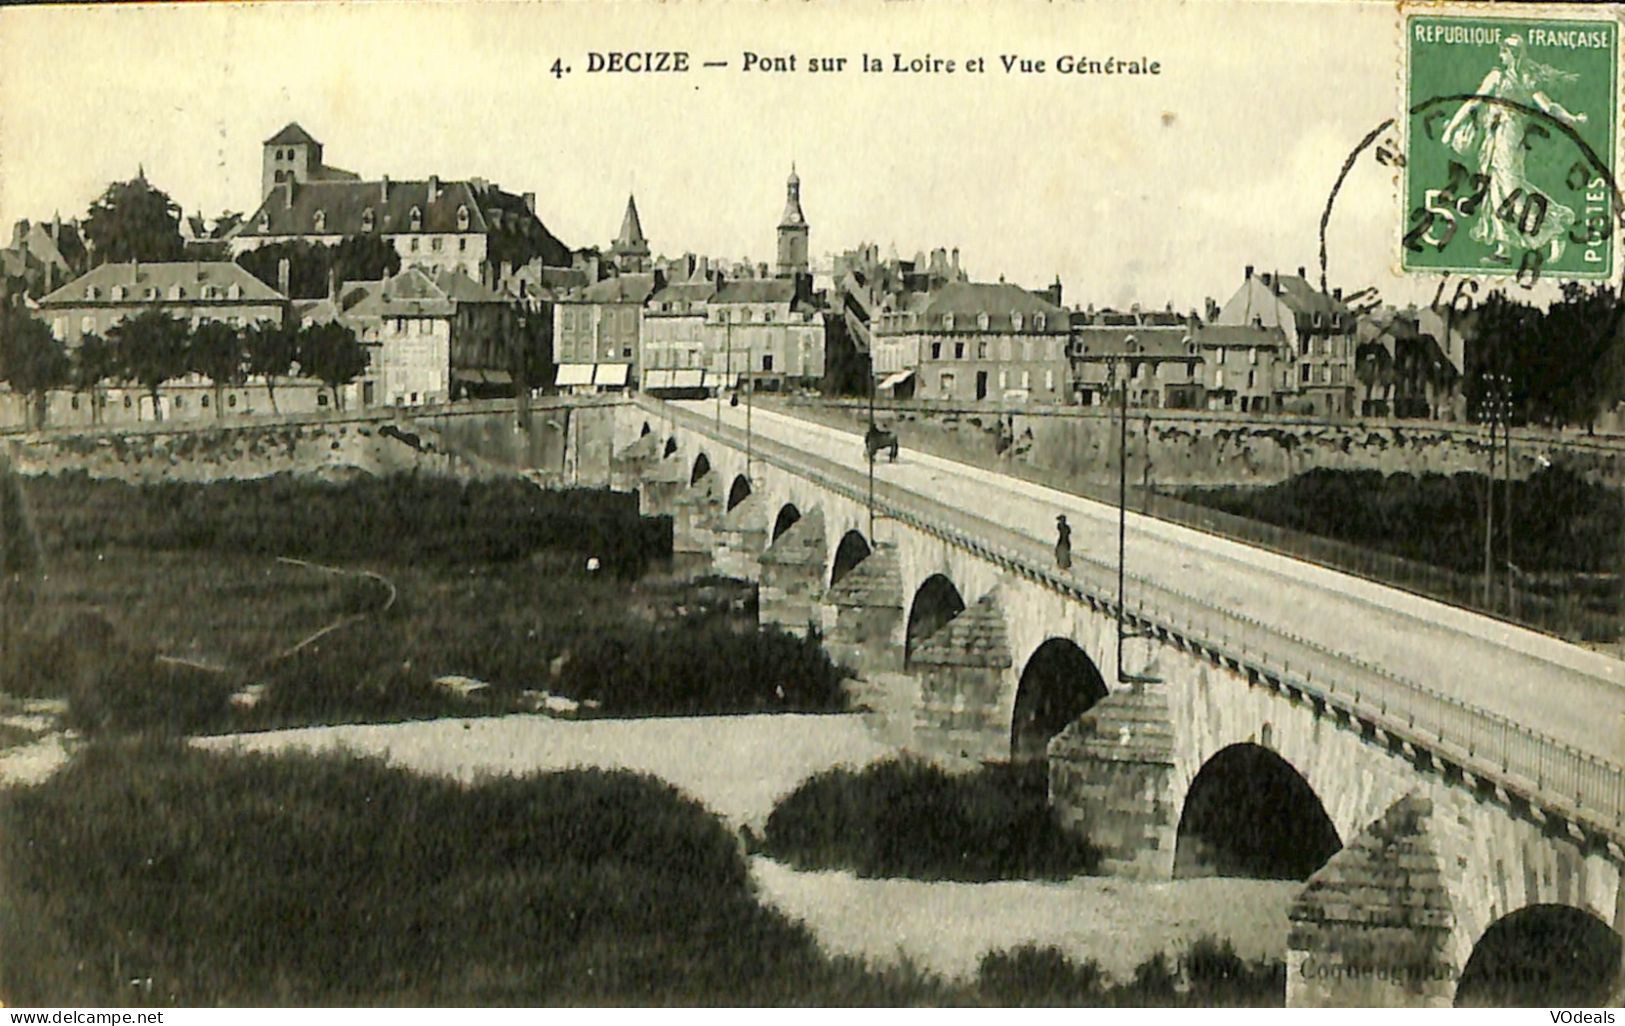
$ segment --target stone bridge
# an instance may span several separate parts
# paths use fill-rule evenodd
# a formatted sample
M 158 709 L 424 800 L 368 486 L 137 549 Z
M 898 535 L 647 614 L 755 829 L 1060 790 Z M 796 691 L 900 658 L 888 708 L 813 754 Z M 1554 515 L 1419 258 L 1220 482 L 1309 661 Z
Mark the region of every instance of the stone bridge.
M 1292 1005 L 1439 1005 L 1502 1001 L 1507 981 L 1553 981 L 1567 971 L 1600 987 L 1590 1000 L 1620 999 L 1621 932 L 1625 932 L 1620 769 L 1603 760 L 1226 610 L 1200 609 L 1176 592 L 1139 582 L 1120 619 L 1114 579 L 1087 562 L 1063 574 L 1042 542 L 1000 526 L 997 510 L 969 510 L 873 480 L 873 475 L 740 430 L 721 415 L 643 398 L 618 410 L 611 470 L 614 487 L 638 491 L 642 512 L 674 518 L 674 548 L 726 575 L 757 581 L 761 623 L 820 637 L 831 656 L 857 673 L 865 700 L 903 747 L 935 756 L 981 760 L 1047 760 L 1051 803 L 1063 827 L 1100 850 L 1105 871 L 1146 880 L 1215 873 L 1305 879 L 1290 921 L 1287 998 Z M 1533 953 L 1561 950 L 1565 966 L 1548 965 Z

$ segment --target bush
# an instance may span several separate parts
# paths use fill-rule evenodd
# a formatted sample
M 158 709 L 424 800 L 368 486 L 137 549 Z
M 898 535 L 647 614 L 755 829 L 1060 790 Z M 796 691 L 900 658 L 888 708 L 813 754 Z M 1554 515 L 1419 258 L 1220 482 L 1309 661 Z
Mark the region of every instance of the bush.
M 1061 878 L 1094 871 L 1099 855 L 1087 845 L 1062 833 L 1048 808 L 1042 763 L 1022 768 L 996 764 L 958 775 L 916 759 L 893 757 L 858 770 L 840 767 L 812 776 L 776 806 L 765 825 L 764 852 L 803 869 L 846 868 L 862 876 L 977 881 L 1032 878 Z
M 1248 963 L 1239 956 L 1228 939 L 1221 942 L 1210 936 L 1204 936 L 1192 944 L 1186 956 L 1185 969 L 1190 985 L 1190 996 L 1193 1003 L 1210 1006 L 1252 1006 L 1282 1003 L 1285 991 L 1285 964 L 1279 960 Z
M 1204 936 L 1193 943 L 1181 957 L 1173 958 L 1164 950 L 1139 963 L 1129 981 L 1108 985 L 1096 961 L 1075 962 L 1057 947 L 1029 945 L 989 953 L 980 960 L 975 983 L 981 999 L 990 1003 L 1034 1007 L 1080 1005 L 1145 1007 L 1177 1005 L 1191 1007 L 1229 1006 L 1280 1007 L 1285 1001 L 1285 965 L 1279 960 L 1260 960 L 1249 964 L 1237 956 L 1230 941 Z
M 460 784 L 341 755 L 248 756 L 145 743 L 95 745 L 42 786 L 1 790 L 0 879 L 0 997 L 10 1004 L 314 1004 L 827 1003 L 891 1004 L 954 998 L 938 982 L 913 972 L 871 973 L 852 960 L 825 960 L 806 929 L 757 904 L 735 839 L 719 820 L 666 784 L 629 773 L 588 770 Z
M 1105 982 L 1099 964 L 1093 960 L 1077 964 L 1058 948 L 1024 945 L 1014 949 L 989 952 L 983 956 L 978 965 L 976 984 L 984 1000 L 1004 1006 L 1046 1007 L 1102 1003 Z

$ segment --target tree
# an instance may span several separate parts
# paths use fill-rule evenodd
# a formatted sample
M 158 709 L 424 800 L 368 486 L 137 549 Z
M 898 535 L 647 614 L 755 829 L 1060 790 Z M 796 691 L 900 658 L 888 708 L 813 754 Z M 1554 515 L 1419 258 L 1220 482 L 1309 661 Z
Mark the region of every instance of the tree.
M 352 381 L 366 370 L 368 363 L 367 353 L 351 329 L 336 323 L 306 325 L 298 334 L 298 362 L 303 373 L 313 376 L 327 385 L 334 400 L 335 407 L 342 408 L 342 400 L 338 388 Z
M 28 420 L 33 427 L 44 423 L 46 394 L 49 390 L 66 384 L 69 377 L 69 361 L 64 347 L 45 324 L 18 307 L 0 308 L 0 378 L 29 399 Z
M 1484 374 L 1491 373 L 1509 376 L 1514 408 L 1529 420 L 1550 424 L 1592 424 L 1600 412 L 1619 399 L 1625 383 L 1625 338 L 1622 334 L 1622 308 L 1612 286 L 1587 286 L 1572 282 L 1564 284 L 1561 297 L 1543 311 L 1498 292 L 1491 293 L 1477 310 L 1465 390 L 1470 412 L 1481 407 Z
M 246 378 L 246 357 L 242 332 L 231 325 L 217 320 L 204 320 L 191 333 L 188 355 L 188 369 L 209 379 L 213 387 L 216 418 L 223 416 L 223 386 L 241 384 Z
M 119 372 L 119 365 L 114 348 L 100 335 L 90 334 L 82 337 L 79 346 L 73 354 L 70 385 L 78 392 L 90 394 L 93 424 L 101 421 L 103 403 L 100 386 L 105 381 L 116 378 Z
M 141 174 L 130 182 L 113 182 L 89 210 L 83 230 L 91 245 L 97 263 L 139 261 L 161 262 L 181 259 L 185 245 L 179 231 L 181 209 L 168 195 L 149 184 Z
M 350 281 L 376 281 L 396 275 L 402 266 L 400 257 L 392 242 L 375 235 L 346 236 L 331 250 L 331 265 L 339 283 Z
M 280 262 L 287 259 L 289 266 L 287 293 L 291 299 L 318 299 L 327 297 L 335 275 L 338 282 L 365 280 L 375 281 L 396 274 L 400 268 L 400 258 L 391 242 L 375 235 L 345 237 L 335 246 L 302 240 L 276 243 L 241 253 L 237 259 L 238 264 L 270 287 L 281 290 Z
M 186 374 L 189 369 L 190 332 L 187 325 L 161 309 L 153 308 L 123 321 L 109 329 L 109 340 L 115 347 L 120 375 L 145 387 L 152 399 L 155 419 L 163 419 L 158 390 L 164 381 Z
M 262 377 L 273 412 L 279 413 L 274 392 L 276 377 L 290 373 L 298 354 L 298 330 L 290 324 L 279 324 L 268 322 L 256 322 L 246 330 L 244 340 L 247 362 L 247 372 Z

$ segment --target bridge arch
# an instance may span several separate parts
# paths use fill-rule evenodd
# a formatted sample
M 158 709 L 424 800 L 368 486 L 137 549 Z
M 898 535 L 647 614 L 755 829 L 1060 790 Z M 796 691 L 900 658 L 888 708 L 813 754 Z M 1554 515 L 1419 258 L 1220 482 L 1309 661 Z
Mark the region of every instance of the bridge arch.
M 663 457 L 669 457 L 678 451 L 678 443 L 677 439 L 674 435 L 667 438 L 663 451 Z
M 744 474 L 739 474 L 734 479 L 729 491 L 725 509 L 730 511 L 751 495 L 752 489 L 750 480 Z
M 966 604 L 958 588 L 946 575 L 938 573 L 927 577 L 915 592 L 910 604 L 905 640 L 904 665 L 906 669 L 912 660 L 915 646 L 946 624 L 966 608 Z
M 1257 743 L 1245 742 L 1219 749 L 1198 771 L 1187 792 L 1177 831 L 1173 874 L 1176 878 L 1202 876 L 1244 876 L 1271 879 L 1306 879 L 1342 847 L 1342 841 L 1319 796 L 1299 771 L 1274 751 Z
M 775 541 L 786 531 L 801 519 L 801 514 L 798 508 L 792 503 L 787 502 L 782 506 L 777 515 L 772 528 L 770 542 Z
M 1606 1006 L 1620 986 L 1622 937 L 1594 912 L 1563 904 L 1533 904 L 1511 912 L 1492 923 L 1475 944 L 1456 984 L 1455 1007 Z
M 696 457 L 690 477 L 690 485 L 695 484 L 711 472 L 711 465 L 707 455 L 702 451 Z
M 863 535 L 856 530 L 849 530 L 842 537 L 836 548 L 829 577 L 829 583 L 832 587 L 871 553 L 871 547 Z
M 1081 647 L 1069 638 L 1053 637 L 1045 641 L 1034 651 L 1022 671 L 1017 690 L 1011 728 L 1011 759 L 1015 762 L 1030 762 L 1044 759 L 1048 742 L 1066 726 L 1108 694 L 1108 688 L 1097 666 Z

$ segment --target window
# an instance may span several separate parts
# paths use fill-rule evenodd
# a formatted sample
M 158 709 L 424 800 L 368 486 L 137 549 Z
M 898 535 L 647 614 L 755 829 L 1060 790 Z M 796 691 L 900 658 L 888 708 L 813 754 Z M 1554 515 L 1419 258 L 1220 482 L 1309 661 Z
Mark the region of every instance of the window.
M 240 283 L 234 283 L 227 289 L 228 298 L 235 300 L 240 300 L 243 296 L 243 291 Z
M 1001 369 L 998 374 L 998 384 L 1000 389 L 1003 390 L 1008 387 L 1008 371 Z
M 1224 369 L 1221 367 L 1216 369 L 1215 376 L 1215 389 L 1221 389 L 1224 387 L 1225 380 Z
M 1257 363 L 1258 351 L 1256 347 L 1248 347 L 1248 361 L 1249 365 L 1256 366 Z
M 70 404 L 72 409 L 77 411 L 80 407 L 80 398 L 77 394 L 71 395 Z
M 211 401 L 209 395 L 205 394 L 200 397 L 200 403 L 201 407 L 206 409 L 210 407 Z
M 1055 378 L 1053 369 L 1047 369 L 1045 372 L 1045 386 L 1046 390 L 1053 391 L 1055 387 Z
M 324 407 L 328 405 L 328 396 L 324 393 L 319 392 L 317 396 L 317 405 L 320 407 Z M 397 397 L 397 403 L 399 403 L 399 399 Z
M 53 323 L 53 333 L 60 339 L 65 339 L 68 333 L 68 319 L 65 317 L 57 317 Z
M 1023 319 L 1021 312 L 1012 312 L 1011 319 L 1012 326 L 1014 330 L 1019 331 L 1022 329 Z
M 113 285 L 111 291 L 111 298 L 115 301 L 120 301 L 125 298 L 126 290 L 123 285 Z
M 422 227 L 422 212 L 417 206 L 413 206 L 409 212 L 409 227 L 411 231 L 420 231 Z
M 951 313 L 947 313 L 943 315 L 943 327 L 945 331 L 954 331 L 954 315 Z
M 413 253 L 418 253 L 420 246 L 420 240 L 415 237 L 409 240 L 409 251 Z
M 313 230 L 318 233 L 326 231 L 326 219 L 324 210 L 319 209 L 314 213 L 313 224 Z
M 235 408 L 237 405 L 237 396 L 234 392 L 227 395 L 227 403 L 228 407 Z
M 88 334 L 95 331 L 95 317 L 92 315 L 85 315 L 81 321 L 81 334 Z
M 1032 359 L 1032 352 L 1031 341 L 1024 339 L 1021 343 L 1021 357 L 1024 362 L 1030 362 Z
M 1046 327 L 1046 315 L 1042 313 L 1037 313 L 1034 319 L 1034 328 L 1038 331 L 1044 331 Z
M 443 239 L 437 236 L 431 239 L 431 250 L 435 252 L 440 252 L 442 249 Z
M 985 331 L 989 329 L 990 319 L 988 313 L 984 311 L 978 314 L 977 322 L 979 329 Z
M 1301 381 L 1306 384 L 1311 382 L 1311 366 L 1307 364 L 1303 364 L 1301 367 Z
M 259 231 L 264 232 L 268 231 L 269 227 L 269 214 L 263 211 L 258 222 L 258 227 Z
M 1009 362 L 1012 358 L 1012 342 L 1008 337 L 1000 341 L 1000 358 L 1004 361 Z
M 762 365 L 761 369 L 765 372 L 771 372 L 773 369 L 773 354 L 767 353 L 762 355 Z
M 458 248 L 460 252 L 466 252 L 468 242 L 467 238 L 458 238 Z
M 123 397 L 123 404 L 124 408 L 128 409 L 132 408 L 132 400 L 130 396 L 127 395 Z
M 957 360 L 962 360 L 965 356 L 965 344 L 962 342 L 956 342 L 954 346 L 954 358 Z
M 373 209 L 370 207 L 366 207 L 361 214 L 361 230 L 364 232 L 370 232 L 374 230 L 375 223 Z
M 954 389 L 955 379 L 955 375 L 951 372 L 944 372 L 940 377 L 940 389 L 944 396 L 950 395 Z
M 988 344 L 985 342 L 978 342 L 976 355 L 978 360 L 985 360 L 988 355 Z
M 939 342 L 933 342 L 930 346 L 931 360 L 941 360 L 942 344 Z
M 87 287 L 86 292 L 86 299 L 93 301 L 99 299 L 99 290 L 96 286 L 92 285 Z
M 764 323 L 772 323 L 774 318 L 773 312 L 770 308 L 763 311 L 763 319 Z
M 404 335 L 406 332 L 406 319 L 402 317 L 397 317 L 395 320 L 395 333 Z
M 465 204 L 459 207 L 457 214 L 457 223 L 459 231 L 464 231 L 468 230 L 470 222 L 470 214 L 469 209 Z
M 1247 382 L 1247 386 L 1250 390 L 1256 388 L 1256 371 L 1249 369 Z
M 177 409 L 181 409 L 185 407 L 185 397 L 181 395 L 176 395 L 173 400 L 173 408 Z
M 156 301 L 161 297 L 157 286 L 148 286 L 144 292 L 144 297 L 150 301 Z
M 1030 389 L 1031 385 L 1031 372 L 1023 369 L 1021 377 L 1021 385 L 1022 389 Z

